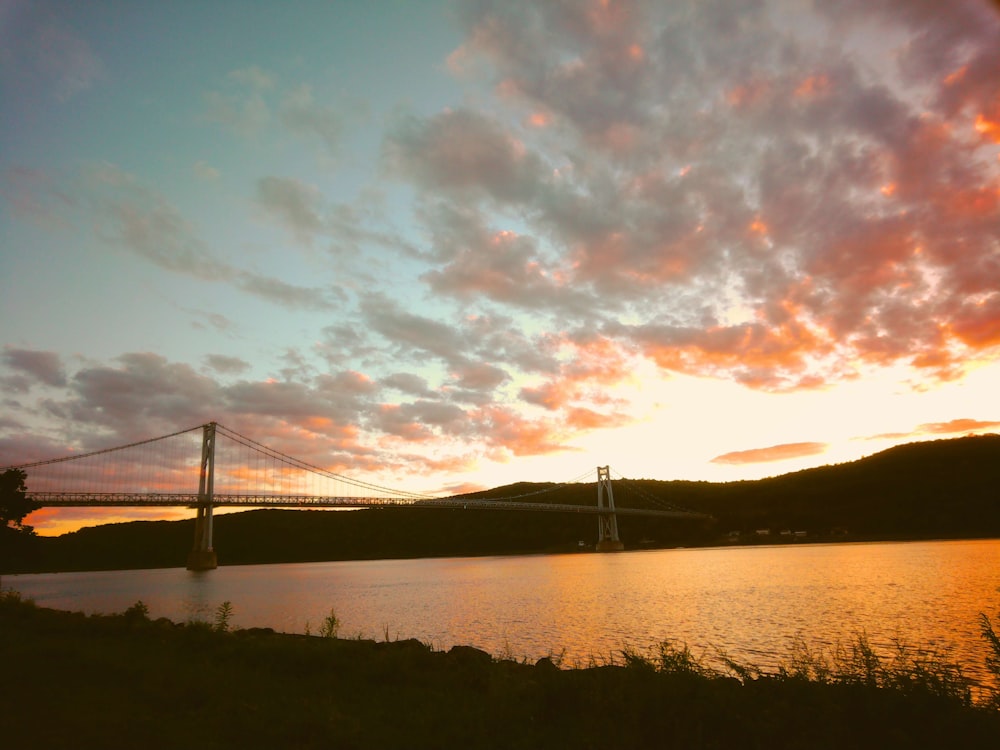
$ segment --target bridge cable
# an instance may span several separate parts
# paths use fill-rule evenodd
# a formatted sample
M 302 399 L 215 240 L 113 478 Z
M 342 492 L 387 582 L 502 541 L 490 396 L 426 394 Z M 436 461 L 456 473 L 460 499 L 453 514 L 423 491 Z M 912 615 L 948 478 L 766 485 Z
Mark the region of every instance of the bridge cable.
M 537 490 L 516 495 L 506 495 L 502 497 L 497 497 L 479 498 L 485 500 L 499 502 L 503 501 L 514 500 L 559 491 L 580 482 L 580 480 L 594 473 L 594 469 L 589 469 L 573 479 L 563 482 L 554 484 L 553 486 Z M 479 494 L 487 490 L 467 494 Z
M 655 506 L 666 509 L 688 512 L 698 512 L 678 505 L 669 501 L 665 501 L 646 490 L 635 480 L 629 479 L 618 473 L 614 472 L 618 476 L 614 477 L 625 484 L 629 491 L 645 499 L 650 502 Z
M 0 471 L 5 471 L 9 469 L 23 469 L 80 459 L 86 458 L 144 445 L 174 437 L 202 429 L 204 425 L 199 425 L 194 427 L 172 433 L 127 444 L 80 454 L 76 454 L 29 463 L 0 467 Z
M 263 455 L 276 461 L 280 461 L 297 468 L 304 469 L 333 480 L 340 481 L 367 490 L 373 490 L 418 499 L 437 499 L 432 496 L 408 491 L 389 488 L 358 480 L 324 469 L 283 453 L 251 439 L 229 428 L 216 424 L 216 430 L 231 440 L 247 447 L 251 447 Z

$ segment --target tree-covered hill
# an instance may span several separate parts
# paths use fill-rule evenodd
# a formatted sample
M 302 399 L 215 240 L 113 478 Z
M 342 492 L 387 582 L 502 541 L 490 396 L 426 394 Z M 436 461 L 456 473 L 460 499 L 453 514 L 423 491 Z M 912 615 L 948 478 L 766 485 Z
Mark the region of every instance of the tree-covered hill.
M 660 509 L 671 506 L 711 514 L 712 522 L 619 517 L 619 528 L 626 547 L 859 539 L 1000 537 L 1000 435 L 986 435 L 903 445 L 854 462 L 817 468 L 757 481 L 722 483 L 620 479 L 613 484 L 617 506 Z M 522 553 L 577 550 L 596 541 L 597 521 L 593 515 L 531 512 L 389 508 L 349 511 L 263 509 L 215 516 L 215 546 L 222 564 Z M 3 572 L 179 566 L 184 563 L 193 538 L 193 520 L 113 524 L 84 529 L 55 538 L 32 538 L 29 544 L 5 545 L 0 563 Z M 570 485 L 520 483 L 468 495 L 483 498 L 517 497 L 534 502 L 597 504 L 595 483 Z

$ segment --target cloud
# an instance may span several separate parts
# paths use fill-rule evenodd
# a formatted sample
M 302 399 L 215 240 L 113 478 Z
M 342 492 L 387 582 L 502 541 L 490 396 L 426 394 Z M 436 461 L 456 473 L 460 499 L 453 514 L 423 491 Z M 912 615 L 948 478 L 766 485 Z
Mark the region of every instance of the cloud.
M 957 418 L 946 422 L 924 423 L 919 425 L 909 432 L 882 433 L 862 438 L 866 440 L 896 440 L 908 438 L 917 439 L 928 435 L 957 434 L 979 431 L 990 431 L 1000 428 L 1000 422 L 967 418 Z
M 536 157 L 492 119 L 467 109 L 445 111 L 426 120 L 410 116 L 401 119 L 385 139 L 383 158 L 386 168 L 395 176 L 409 179 L 426 188 L 448 191 L 480 190 L 500 201 L 522 200 L 526 191 L 531 191 L 538 180 L 542 166 Z
M 210 328 L 219 333 L 232 333 L 237 327 L 235 323 L 224 315 L 219 313 L 194 308 L 190 308 L 178 305 L 176 308 L 192 316 L 191 328 L 206 330 Z
M 84 174 L 86 196 L 96 212 L 96 232 L 101 239 L 130 251 L 161 268 L 208 281 L 221 281 L 233 277 L 233 269 L 214 258 L 205 244 L 198 236 L 194 228 L 164 196 L 143 184 L 133 175 L 111 163 L 89 165 Z
M 612 413 L 602 413 L 589 408 L 581 407 L 575 407 L 568 410 L 565 421 L 566 425 L 577 431 L 589 431 L 620 427 L 628 424 L 634 420 L 629 415 Z
M 195 371 L 190 365 L 170 362 L 162 356 L 151 353 L 128 353 L 117 358 L 118 366 L 99 365 L 83 367 L 70 378 L 70 398 L 62 402 L 50 401 L 50 410 L 64 419 L 71 419 L 83 426 L 106 428 L 125 439 L 142 439 L 159 430 L 166 432 L 173 431 L 178 425 L 189 426 L 211 421 L 213 405 L 218 403 L 221 395 L 219 385 L 212 379 Z
M 380 294 L 369 294 L 361 299 L 360 309 L 367 326 L 387 340 L 400 352 L 421 352 L 430 354 L 446 362 L 461 365 L 465 363 L 464 353 L 470 342 L 459 329 L 442 323 L 432 318 L 408 312 L 402 309 L 395 302 Z
M 4 349 L 0 358 L 7 367 L 30 377 L 35 382 L 53 387 L 64 387 L 67 382 L 65 369 L 60 357 L 56 352 L 16 348 L 8 345 Z
M 429 388 L 425 379 L 412 373 L 399 372 L 388 376 L 380 382 L 385 387 L 395 389 L 405 394 L 425 399 L 435 398 L 436 394 Z
M 459 13 L 467 38 L 449 61 L 464 76 L 486 78 L 495 88 L 494 109 L 459 108 L 399 120 L 387 136 L 382 156 L 389 175 L 415 184 L 424 194 L 417 212 L 432 239 L 436 265 L 421 277 L 434 293 L 529 309 L 594 327 L 668 370 L 730 378 L 756 389 L 779 390 L 814 387 L 856 377 L 862 368 L 903 364 L 943 380 L 959 377 L 969 364 L 997 357 L 1000 342 L 1000 264 L 996 260 L 1000 215 L 999 170 L 989 123 L 1000 120 L 1000 18 L 973 3 L 932 11 L 886 0 L 834 13 L 781 2 L 748 3 L 721 10 L 705 3 L 573 5 L 518 3 L 465 5 Z M 872 33 L 883 33 L 879 47 L 862 43 Z
M 275 86 L 275 76 L 257 66 L 253 65 L 246 68 L 230 71 L 223 83 L 222 90 L 211 90 L 203 93 L 204 113 L 205 119 L 237 134 L 246 137 L 254 136 L 267 128 L 272 119 L 272 108 L 265 98 Z
M 263 217 L 287 230 L 299 244 L 309 247 L 320 238 L 325 239 L 332 255 L 342 262 L 349 261 L 365 251 L 372 257 L 371 246 L 386 248 L 395 253 L 410 256 L 415 254 L 409 242 L 394 232 L 385 217 L 361 195 L 357 205 L 329 202 L 321 190 L 315 186 L 298 179 L 268 175 L 257 180 L 255 202 Z M 371 272 L 370 256 L 362 266 L 354 266 L 349 275 L 359 278 L 364 274 Z
M 76 201 L 52 176 L 41 170 L 13 164 L 3 169 L 0 185 L 0 194 L 9 204 L 13 215 L 30 221 L 37 226 L 50 230 L 54 228 L 65 229 L 69 226 L 66 216 L 72 209 Z
M 504 454 L 516 456 L 547 455 L 571 450 L 566 444 L 567 431 L 557 423 L 546 419 L 532 420 L 525 418 L 509 407 L 498 405 L 488 405 L 474 411 L 470 416 L 474 428 L 487 444 Z
M 257 181 L 257 202 L 266 214 L 290 230 L 298 240 L 308 243 L 314 235 L 323 231 L 327 223 L 322 214 L 323 196 L 317 188 L 295 179 L 266 176 Z
M 557 264 L 548 260 L 534 238 L 520 235 L 510 230 L 492 230 L 483 224 L 483 217 L 464 206 L 450 206 L 442 202 L 424 214 L 433 228 L 433 253 L 446 262 L 420 276 L 435 294 L 449 296 L 463 301 L 484 298 L 503 305 L 527 310 L 585 317 L 598 301 L 592 294 L 572 287 Z
M 382 432 L 411 441 L 422 441 L 435 438 L 438 430 L 447 435 L 461 435 L 469 429 L 469 421 L 465 411 L 457 406 L 436 401 L 419 400 L 409 404 L 383 404 L 373 417 L 374 423 Z
M 480 362 L 461 366 L 454 372 L 455 383 L 459 388 L 466 389 L 492 391 L 510 379 L 510 375 L 503 369 L 485 362 Z
M 212 370 L 223 375 L 235 375 L 244 372 L 250 368 L 250 364 L 241 358 L 217 354 L 210 354 L 205 356 L 206 365 Z
M 337 309 L 337 299 L 344 300 L 344 294 L 338 287 L 331 287 L 327 290 L 291 284 L 276 278 L 255 273 L 240 271 L 235 276 L 238 288 L 256 296 L 290 309 L 299 309 L 319 311 Z
M 750 464 L 785 460 L 820 454 L 824 452 L 828 447 L 826 443 L 809 442 L 802 442 L 778 445 L 762 448 L 731 452 L 717 456 L 711 459 L 711 463 L 734 465 Z
M 246 68 L 233 70 L 227 76 L 229 79 L 249 88 L 260 91 L 265 91 L 274 88 L 275 84 L 275 76 L 255 65 L 252 65 Z
M 318 137 L 330 154 L 338 154 L 345 129 L 345 118 L 332 108 L 320 104 L 315 100 L 310 86 L 302 84 L 288 94 L 283 103 L 281 113 L 284 124 L 294 132 L 304 135 Z
M 527 403 L 541 406 L 550 411 L 561 408 L 565 403 L 576 395 L 576 388 L 564 382 L 549 382 L 540 386 L 522 388 L 519 397 Z
M 333 392 L 361 395 L 374 395 L 380 391 L 380 385 L 365 374 L 352 370 L 339 372 L 334 375 L 326 374 L 318 377 L 317 383 Z
M 357 103 L 338 109 L 317 99 L 311 85 L 302 82 L 292 87 L 280 86 L 276 75 L 255 65 L 247 67 L 229 72 L 219 87 L 205 92 L 203 98 L 205 119 L 243 137 L 256 137 L 268 131 L 273 125 L 278 124 L 288 133 L 303 139 L 318 139 L 327 155 L 338 156 L 349 124 L 359 118 L 364 107 Z
M 860 2 L 810 5 L 795 2 L 547 3 L 514 0 L 463 4 L 456 11 L 464 38 L 448 62 L 468 87 L 485 84 L 460 104 L 390 117 L 381 145 L 378 184 L 343 203 L 322 180 L 263 173 L 249 188 L 257 217 L 302 246 L 319 247 L 337 282 L 307 287 L 236 264 L 237 248 L 213 248 L 191 217 L 142 178 L 112 165 L 91 166 L 72 191 L 67 180 L 29 167 L 9 167 L 2 187 L 13 217 L 47 225 L 86 215 L 101 239 L 159 269 L 233 289 L 294 310 L 333 313 L 308 350 L 278 349 L 270 379 L 225 354 L 208 355 L 195 369 L 142 352 L 68 371 L 20 355 L 4 362 L 11 413 L 33 397 L 51 424 L 95 428 L 101 442 L 214 418 L 325 466 L 391 473 L 411 466 L 468 468 L 478 461 L 560 452 L 582 434 L 631 419 L 615 391 L 651 363 L 669 374 L 725 378 L 762 391 L 818 388 L 885 368 L 910 368 L 915 382 L 951 379 L 1000 356 L 1000 161 L 996 159 L 1000 116 L 1000 18 L 981 3 Z M 279 136 L 281 148 L 340 154 L 353 119 L 348 108 L 315 89 L 251 65 L 218 77 L 202 102 L 208 120 L 246 136 Z M 812 455 L 825 446 L 805 443 L 725 454 L 716 463 L 747 463 Z M 916 428 L 926 435 L 989 428 L 990 422 L 959 421 Z M 195 312 L 193 324 L 231 332 L 233 323 L 214 313 Z M 193 174 L 214 180 L 216 167 L 197 161 Z M 411 216 L 396 210 L 411 195 Z
M 251 136 L 263 130 L 271 120 L 271 112 L 263 97 L 258 93 L 232 93 L 209 91 L 204 94 L 205 112 L 204 116 L 207 120 L 243 136 Z
M 521 413 L 520 405 L 501 393 L 511 377 L 505 369 L 488 363 L 456 359 L 455 368 L 443 374 L 440 390 L 431 389 L 424 377 L 411 372 L 397 372 L 380 380 L 356 369 L 316 373 L 311 367 L 297 366 L 292 380 L 246 378 L 250 365 L 240 358 L 219 354 L 206 355 L 202 371 L 150 352 L 130 352 L 107 364 L 85 363 L 67 374 L 61 361 L 43 352 L 7 349 L 4 364 L 30 381 L 47 380 L 51 385 L 37 411 L 59 439 L 27 438 L 16 420 L 3 425 L 0 444 L 7 461 L 27 461 L 96 450 L 189 430 L 143 455 L 128 452 L 109 454 L 97 470 L 76 462 L 63 463 L 63 479 L 97 491 L 113 491 L 119 481 L 135 481 L 140 465 L 147 467 L 139 480 L 158 491 L 173 491 L 196 463 L 200 426 L 212 420 L 310 464 L 358 477 L 409 475 L 420 471 L 469 470 L 482 455 L 503 462 L 511 457 L 566 452 L 569 438 L 610 424 L 622 424 L 622 416 L 579 405 L 530 418 Z M 260 473 L 237 442 L 218 455 L 217 490 L 241 481 L 244 486 Z M 399 329 L 418 332 L 411 344 L 424 346 L 425 320 L 393 311 L 392 320 Z M 60 479 L 32 471 L 36 492 Z M 296 352 L 289 351 L 289 359 L 302 360 Z M 401 397 L 389 401 L 390 389 Z
M 208 182 L 218 180 L 221 175 L 220 171 L 203 160 L 198 160 L 191 169 L 198 179 Z
M 163 195 L 142 183 L 137 177 L 111 164 L 90 165 L 85 172 L 85 196 L 95 212 L 96 232 L 101 239 L 128 251 L 165 270 L 210 282 L 228 283 L 247 293 L 291 309 L 327 310 L 336 308 L 336 298 L 343 295 L 338 288 L 311 288 L 293 284 L 274 277 L 240 269 L 217 258 L 200 236 L 198 232 Z
M 35 98 L 40 94 L 63 104 L 88 91 L 106 76 L 106 67 L 81 29 L 75 27 L 70 15 L 48 4 L 31 4 L 21 3 L 19 7 L 7 9 L 4 14 L 2 33 L 4 52 L 0 54 L 3 64 L 0 76 L 6 91 L 17 95 L 19 106 L 33 107 Z
M 986 421 L 965 418 L 961 419 L 954 419 L 947 422 L 937 423 L 927 423 L 919 425 L 916 429 L 917 432 L 925 434 L 946 434 L 961 433 L 979 430 L 992 430 L 1000 427 L 1000 421 Z

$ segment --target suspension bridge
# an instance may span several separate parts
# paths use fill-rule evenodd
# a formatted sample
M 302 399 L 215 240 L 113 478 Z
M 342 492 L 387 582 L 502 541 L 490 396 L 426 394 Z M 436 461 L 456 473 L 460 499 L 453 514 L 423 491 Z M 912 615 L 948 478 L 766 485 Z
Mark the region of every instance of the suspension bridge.
M 653 499 L 660 509 L 615 507 L 610 467 L 597 467 L 597 504 L 585 505 L 531 501 L 525 499 L 568 486 L 568 482 L 525 495 L 487 499 L 464 496 L 437 497 L 385 487 L 339 474 L 275 450 L 214 422 L 165 435 L 96 451 L 5 467 L 28 472 L 29 496 L 41 507 L 189 507 L 195 509 L 195 539 L 186 567 L 194 571 L 217 568 L 217 557 L 213 542 L 213 508 L 226 506 L 345 508 L 400 507 L 439 509 L 529 511 L 594 514 L 598 521 L 598 552 L 624 550 L 618 531 L 617 515 L 625 515 L 706 521 L 711 517 L 678 508 Z

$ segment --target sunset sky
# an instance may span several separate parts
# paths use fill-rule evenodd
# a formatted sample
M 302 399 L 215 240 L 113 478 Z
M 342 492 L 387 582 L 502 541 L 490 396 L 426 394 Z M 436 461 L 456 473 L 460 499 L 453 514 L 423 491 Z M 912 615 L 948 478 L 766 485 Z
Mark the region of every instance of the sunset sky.
M 317 466 L 393 487 L 439 495 L 521 481 L 565 481 L 606 463 L 625 477 L 724 481 L 756 478 L 860 457 L 905 442 L 1000 430 L 1000 10 L 988 0 L 748 0 L 659 2 L 480 0 L 449 2 L 3 2 L 0 21 L 0 467 L 106 447 L 215 421 Z M 40 511 L 27 521 L 44 534 L 141 512 Z

